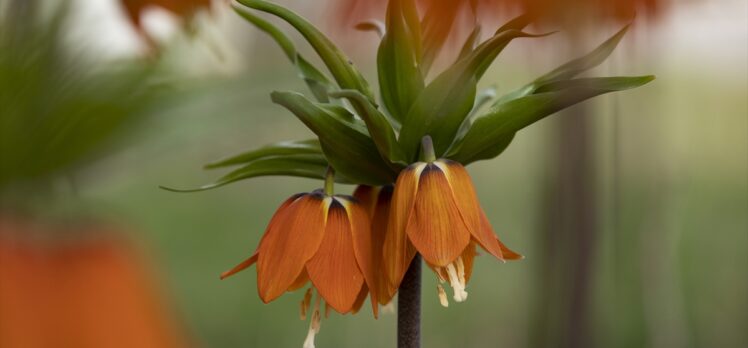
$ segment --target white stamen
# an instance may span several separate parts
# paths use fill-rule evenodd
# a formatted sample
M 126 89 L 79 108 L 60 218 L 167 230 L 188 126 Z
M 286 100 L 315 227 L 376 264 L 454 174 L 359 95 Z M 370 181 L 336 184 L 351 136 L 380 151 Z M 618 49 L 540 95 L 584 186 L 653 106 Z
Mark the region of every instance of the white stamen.
M 465 286 L 466 288 L 465 270 L 463 261 L 461 255 L 456 261 L 457 266 L 457 270 L 460 282 L 464 288 Z
M 453 297 L 456 302 L 461 302 L 465 301 L 467 297 L 467 293 L 465 290 L 465 285 L 461 282 L 454 264 L 452 263 L 447 265 L 446 269 L 450 284 L 453 289 L 454 294 Z
M 303 348 L 315 348 L 314 340 L 317 333 L 319 333 L 320 328 L 321 324 L 320 303 L 320 297 L 318 294 L 317 296 L 314 309 L 310 323 L 309 329 L 307 335 L 303 344 Z
M 449 301 L 448 303 L 447 295 L 444 289 L 441 284 L 437 284 L 438 297 L 441 305 L 445 308 L 449 306 Z
M 308 333 L 303 344 L 303 348 L 315 348 L 315 342 L 314 344 L 315 335 L 319 332 L 320 326 L 320 322 L 321 320 L 319 310 L 315 309 L 312 315 L 312 319 L 311 319 L 309 328 Z

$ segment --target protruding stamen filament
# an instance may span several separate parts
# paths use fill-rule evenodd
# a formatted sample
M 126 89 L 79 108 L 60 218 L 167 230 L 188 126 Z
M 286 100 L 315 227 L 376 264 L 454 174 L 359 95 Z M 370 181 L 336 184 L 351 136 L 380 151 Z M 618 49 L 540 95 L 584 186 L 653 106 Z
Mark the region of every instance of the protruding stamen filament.
M 438 297 L 441 305 L 444 307 L 448 307 L 449 305 L 446 292 L 445 291 L 441 284 L 437 284 Z
M 311 303 L 312 293 L 312 288 L 310 287 L 305 293 L 305 294 L 301 302 L 300 319 L 302 320 L 306 320 L 307 318 L 307 313 Z
M 436 271 L 437 278 L 439 282 L 440 283 L 445 283 L 446 281 L 442 275 L 443 268 L 437 268 L 435 269 Z
M 456 302 L 462 302 L 466 300 L 467 296 L 467 292 L 465 291 L 464 274 L 464 268 L 462 274 L 462 278 L 458 273 L 459 273 L 455 266 L 456 262 L 458 264 L 457 268 L 463 268 L 465 266 L 460 266 L 462 263 L 461 257 L 453 263 L 447 265 L 446 270 L 447 274 L 449 278 L 449 282 L 452 288 L 454 293 L 453 297 Z
M 464 265 L 461 255 L 456 261 L 457 266 L 457 270 L 459 278 L 460 281 L 464 288 L 466 286 L 465 271 Z
M 303 344 L 303 348 L 315 348 L 314 340 L 317 333 L 319 333 L 320 328 L 321 324 L 320 301 L 320 297 L 321 296 L 317 295 L 314 308 L 311 319 L 309 328 L 308 333 Z

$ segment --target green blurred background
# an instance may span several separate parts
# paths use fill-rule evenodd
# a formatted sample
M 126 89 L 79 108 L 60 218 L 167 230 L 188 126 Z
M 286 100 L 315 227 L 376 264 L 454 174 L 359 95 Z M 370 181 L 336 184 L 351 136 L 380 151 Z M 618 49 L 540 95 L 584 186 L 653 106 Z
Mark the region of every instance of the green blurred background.
M 748 7 L 744 1 L 727 0 L 677 4 L 655 23 L 640 18 L 609 61 L 595 70 L 601 74 L 656 74 L 658 80 L 642 88 L 586 101 L 592 126 L 595 180 L 588 183 L 596 193 L 597 230 L 589 296 L 593 347 L 748 347 L 748 119 Z M 188 35 L 166 12 L 152 11 L 148 24 L 162 48 L 158 58 L 150 58 L 115 1 L 75 1 L 73 8 L 74 24 L 69 27 L 65 45 L 86 51 L 86 60 L 117 62 L 123 59 L 154 59 L 158 72 L 179 83 L 168 99 L 154 108 L 118 150 L 73 176 L 76 190 L 62 189 L 34 208 L 46 217 L 95 216 L 124 225 L 148 252 L 178 317 L 198 347 L 300 347 L 308 325 L 297 318 L 302 292 L 289 294 L 266 306 L 257 297 L 253 270 L 219 282 L 218 275 L 252 253 L 274 209 L 290 194 L 319 188 L 320 182 L 289 178 L 258 178 L 207 192 L 180 194 L 157 189 L 159 185 L 190 188 L 212 181 L 219 173 L 200 170 L 203 163 L 262 144 L 311 136 L 299 121 L 269 100 L 269 91 L 306 88 L 273 42 L 237 18 L 222 2 L 214 4 L 213 13 L 196 18 L 196 33 Z M 537 326 L 547 303 L 567 301 L 563 293 L 548 301 L 545 297 L 542 262 L 546 185 L 555 165 L 555 127 L 566 119 L 554 116 L 520 133 L 508 150 L 494 161 L 477 163 L 469 168 L 486 214 L 505 243 L 527 257 L 522 261 L 503 264 L 488 257 L 478 258 L 468 301 L 442 309 L 436 297 L 436 278 L 424 271 L 423 347 L 533 347 L 544 326 Z M 487 74 L 485 86 L 495 82 L 502 93 L 510 90 L 575 55 L 565 48 L 562 34 L 555 40 L 513 43 Z M 330 315 L 317 338 L 318 347 L 385 347 L 394 345 L 396 317 L 388 313 L 375 320 L 366 312 L 353 316 Z M 376 45 L 373 34 L 345 32 L 334 36 L 373 82 Z M 325 7 L 289 0 L 289 6 L 325 27 Z M 592 34 L 585 51 L 617 29 L 612 25 Z

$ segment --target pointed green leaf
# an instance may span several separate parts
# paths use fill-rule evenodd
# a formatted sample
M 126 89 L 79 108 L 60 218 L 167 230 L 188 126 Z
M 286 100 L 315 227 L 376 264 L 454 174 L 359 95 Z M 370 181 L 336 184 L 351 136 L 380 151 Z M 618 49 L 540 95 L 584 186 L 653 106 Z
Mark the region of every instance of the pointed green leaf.
M 301 177 L 319 179 L 324 179 L 328 165 L 324 158 L 317 155 L 287 155 L 289 156 L 268 157 L 255 160 L 225 175 L 214 182 L 194 189 L 178 189 L 161 186 L 162 189 L 175 192 L 195 192 L 208 190 L 220 187 L 238 181 L 261 176 L 286 176 Z M 336 181 L 341 182 L 347 182 L 344 176 L 336 177 Z
M 247 151 L 204 165 L 204 169 L 213 169 L 243 164 L 254 161 L 261 158 L 282 156 L 295 155 L 311 155 L 315 154 L 323 156 L 318 139 L 311 139 L 299 141 L 285 141 L 267 145 L 260 148 Z
M 387 6 L 386 32 L 380 44 L 377 55 L 378 74 L 380 87 L 380 92 L 384 106 L 395 119 L 401 120 L 405 117 L 413 102 L 424 87 L 424 82 L 419 67 L 419 47 L 421 41 L 417 41 L 420 36 L 418 22 L 410 23 L 411 17 L 408 13 L 412 0 L 391 0 Z
M 582 101 L 601 94 L 633 88 L 643 85 L 653 80 L 655 76 L 585 78 L 551 83 L 543 86 L 539 89 L 537 94 L 528 95 L 493 106 L 486 114 L 476 119 L 473 125 L 464 137 L 457 143 L 451 147 L 446 157 L 450 158 L 463 164 L 467 164 L 479 160 L 492 158 L 500 154 L 517 131 L 560 110 Z
M 566 63 L 539 78 L 535 82 L 536 86 L 551 82 L 570 79 L 585 71 L 593 68 L 597 66 L 607 59 L 620 42 L 630 26 L 626 25 L 615 34 L 595 49 L 586 55 L 573 60 Z
M 494 104 L 498 104 L 534 93 L 539 87 L 550 82 L 570 79 L 585 71 L 593 68 L 599 65 L 610 55 L 620 42 L 630 26 L 627 25 L 588 54 L 570 61 L 536 79 L 532 82 L 512 92 L 508 93 L 497 100 Z
M 360 92 L 353 90 L 344 90 L 336 92 L 329 93 L 332 98 L 346 98 L 352 103 L 359 104 L 364 111 L 360 116 L 364 121 L 369 132 L 380 153 L 392 163 L 399 164 L 403 166 L 407 165 L 403 154 L 399 147 L 395 132 L 384 114 L 378 111 Z
M 477 44 L 480 40 L 481 32 L 481 25 L 476 25 L 472 32 L 466 39 L 461 49 L 457 59 L 458 61 L 468 56 L 475 48 Z
M 269 35 L 275 40 L 285 53 L 289 60 L 296 65 L 300 76 L 306 83 L 317 100 L 323 102 L 328 102 L 327 92 L 335 88 L 326 76 L 310 63 L 301 55 L 297 51 L 293 43 L 285 34 L 272 24 L 254 15 L 242 7 L 233 7 L 235 12 L 252 24 Z
M 464 42 L 457 60 L 463 59 L 472 53 L 478 44 L 480 37 L 481 29 L 480 25 L 476 25 L 471 33 Z M 521 30 L 531 23 L 533 21 L 533 17 L 527 14 L 523 14 L 511 20 L 500 27 L 494 34 L 494 36 L 510 30 Z M 493 48 L 493 52 L 488 52 L 489 54 L 482 61 L 476 71 L 476 76 L 480 79 L 490 65 L 509 42 L 502 45 L 497 45 Z M 475 6 L 472 2 L 470 6 Z
M 421 93 L 409 111 L 401 129 L 399 141 L 407 159 L 413 162 L 417 155 L 421 138 L 427 134 L 432 137 L 435 151 L 437 156 L 441 156 L 454 140 L 456 134 L 461 124 L 472 108 L 475 99 L 479 68 L 488 60 L 495 58 L 496 54 L 512 40 L 521 37 L 537 37 L 543 35 L 534 35 L 515 30 L 506 30 L 496 35 L 482 44 L 471 54 L 459 61 L 435 78 Z
M 431 135 L 435 147 L 436 155 L 440 156 L 452 140 L 460 124 L 472 108 L 476 93 L 477 82 L 471 74 L 463 74 L 459 71 L 451 69 L 440 75 L 422 92 L 408 113 L 407 117 L 404 121 L 400 133 L 399 142 L 409 162 L 415 161 L 418 154 L 421 138 L 426 135 Z
M 422 31 L 419 20 L 419 16 L 415 1 L 413 0 L 399 0 L 402 4 L 402 9 L 406 24 L 408 25 L 408 29 L 412 36 L 412 38 L 416 44 L 414 44 L 416 57 L 419 65 L 422 54 L 422 34 L 421 36 Z
M 477 78 L 479 81 L 486 71 L 497 57 L 509 43 L 511 40 L 493 45 L 489 51 L 487 49 L 479 63 L 479 67 L 475 70 Z M 527 14 L 523 14 L 511 20 L 503 25 L 495 32 L 494 37 L 501 35 L 502 33 L 520 31 L 523 29 L 533 21 L 533 17 Z M 551 32 L 547 34 L 532 36 L 533 37 L 540 37 L 552 34 Z M 490 41 L 483 44 L 488 44 Z
M 529 14 L 522 14 L 503 24 L 500 28 L 498 28 L 495 34 L 498 34 L 505 31 L 512 30 L 521 30 L 534 21 L 535 17 Z
M 492 86 L 481 91 L 477 94 L 473 108 L 470 113 L 469 116 L 475 115 L 482 107 L 491 101 L 496 98 L 497 94 L 496 93 L 497 90 L 495 86 Z
M 349 58 L 344 55 L 327 37 L 305 19 L 293 12 L 281 6 L 261 0 L 237 0 L 238 3 L 251 8 L 274 15 L 282 19 L 291 25 L 305 38 L 318 54 L 330 71 L 341 88 L 346 89 L 354 89 L 359 91 L 369 99 L 374 101 L 374 98 L 368 83 L 353 65 Z
M 462 123 L 454 139 L 461 139 L 469 131 L 472 126 L 474 121 L 477 116 L 480 109 L 489 102 L 496 97 L 496 87 L 492 87 L 483 90 L 478 93 L 475 99 L 474 105 L 472 109 L 468 115 Z
M 291 92 L 272 92 L 271 97 L 274 102 L 285 107 L 293 113 L 313 132 L 318 136 L 323 152 L 330 163 L 337 172 L 360 183 L 371 185 L 380 185 L 393 182 L 396 177 L 396 172 L 390 168 L 380 154 L 374 142 L 369 135 L 365 125 L 356 120 L 345 108 L 328 104 L 313 103 L 300 94 Z

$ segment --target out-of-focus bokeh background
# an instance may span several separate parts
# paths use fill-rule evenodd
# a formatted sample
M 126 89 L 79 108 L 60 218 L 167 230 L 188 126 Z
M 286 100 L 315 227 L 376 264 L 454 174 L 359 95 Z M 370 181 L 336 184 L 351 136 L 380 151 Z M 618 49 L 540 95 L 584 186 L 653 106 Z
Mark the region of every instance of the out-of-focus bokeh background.
M 235 15 L 224 1 L 177 1 L 76 0 L 68 2 L 1 0 L 0 5 L 0 335 L 0 347 L 293 347 L 301 346 L 308 324 L 297 319 L 302 293 L 288 294 L 267 306 L 258 299 L 252 270 L 220 282 L 217 275 L 251 254 L 276 206 L 293 193 L 316 189 L 319 181 L 285 178 L 259 178 L 207 192 L 180 194 L 159 190 L 158 185 L 188 188 L 210 182 L 218 173 L 200 170 L 203 163 L 273 141 L 295 139 L 312 135 L 294 117 L 269 101 L 270 90 L 306 90 L 274 42 Z M 654 14 L 642 9 L 626 38 L 607 62 L 594 70 L 596 75 L 657 75 L 657 80 L 639 89 L 596 98 L 521 132 L 506 152 L 497 159 L 469 167 L 484 209 L 503 241 L 527 257 L 504 265 L 488 257 L 478 259 L 467 302 L 442 308 L 436 299 L 436 278 L 424 272 L 423 347 L 748 347 L 748 75 L 748 3 L 742 0 L 664 1 Z M 545 22 L 530 30 L 562 29 L 561 33 L 546 38 L 513 42 L 488 72 L 483 84 L 507 92 L 573 57 L 591 49 L 626 23 L 617 18 L 587 26 Z M 319 347 L 393 347 L 396 316 L 364 314 L 353 316 L 330 315 L 316 341 Z M 376 35 L 356 32 L 337 21 L 339 2 L 283 1 L 329 33 L 375 83 Z M 488 32 L 521 10 L 505 5 L 483 20 Z M 292 35 L 309 58 L 315 55 L 296 35 Z

